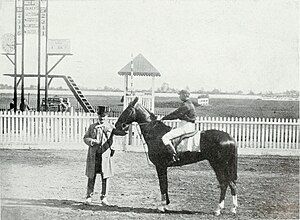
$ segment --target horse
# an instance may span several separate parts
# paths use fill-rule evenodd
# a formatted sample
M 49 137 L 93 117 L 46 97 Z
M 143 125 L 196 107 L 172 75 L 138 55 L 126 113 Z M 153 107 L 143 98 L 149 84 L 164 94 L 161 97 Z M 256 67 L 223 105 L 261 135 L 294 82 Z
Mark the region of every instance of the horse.
M 164 134 L 171 130 L 171 127 L 165 125 L 162 121 L 158 120 L 156 116 L 138 102 L 138 97 L 136 97 L 121 114 L 115 124 L 116 130 L 119 130 L 119 135 L 123 130 L 123 134 L 127 133 L 129 125 L 133 122 L 136 122 L 140 127 L 141 132 L 148 147 L 148 156 L 150 160 L 155 166 L 159 181 L 161 196 L 161 203 L 157 208 L 162 212 L 169 210 L 170 201 L 168 193 L 168 187 L 167 168 L 172 166 L 172 167 L 195 163 L 204 160 L 208 160 L 215 173 L 221 189 L 219 203 L 215 211 L 215 215 L 220 215 L 223 208 L 227 188 L 230 187 L 232 197 L 233 205 L 230 212 L 236 214 L 238 205 L 237 200 L 236 186 L 237 176 L 237 146 L 235 141 L 228 133 L 217 130 L 208 130 L 200 132 L 195 135 L 200 135 L 200 151 L 192 151 L 178 152 L 179 160 L 170 165 L 171 154 L 163 143 L 161 139 Z

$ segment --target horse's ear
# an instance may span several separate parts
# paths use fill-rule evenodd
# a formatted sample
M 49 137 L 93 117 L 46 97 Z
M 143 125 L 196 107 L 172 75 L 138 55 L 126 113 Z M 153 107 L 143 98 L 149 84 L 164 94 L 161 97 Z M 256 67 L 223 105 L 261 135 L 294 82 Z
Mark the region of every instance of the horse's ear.
M 138 99 L 138 97 L 134 97 L 136 98 L 129 104 L 132 106 L 133 106 L 137 103 Z

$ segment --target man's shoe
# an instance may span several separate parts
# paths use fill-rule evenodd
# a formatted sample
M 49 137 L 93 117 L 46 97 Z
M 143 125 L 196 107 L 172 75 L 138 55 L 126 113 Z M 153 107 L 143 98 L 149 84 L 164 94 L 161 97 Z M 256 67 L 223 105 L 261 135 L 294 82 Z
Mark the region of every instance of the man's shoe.
M 87 198 L 86 199 L 85 204 L 90 205 L 92 203 L 92 199 L 93 198 L 89 197 Z
M 108 202 L 106 197 L 105 196 L 102 200 L 101 198 L 101 204 L 104 206 L 109 206 L 110 204 Z

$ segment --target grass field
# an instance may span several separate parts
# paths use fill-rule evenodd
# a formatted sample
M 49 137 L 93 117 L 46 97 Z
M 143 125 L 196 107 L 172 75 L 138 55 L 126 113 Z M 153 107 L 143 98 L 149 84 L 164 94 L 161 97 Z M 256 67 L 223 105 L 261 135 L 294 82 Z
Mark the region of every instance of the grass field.
M 197 115 L 200 116 L 223 117 L 245 117 L 268 118 L 288 118 L 292 119 L 299 118 L 299 102 L 295 101 L 274 101 L 266 100 L 244 99 L 218 99 L 210 98 L 210 106 L 196 106 Z M 117 96 L 104 96 L 86 95 L 87 98 L 93 106 L 102 105 L 108 105 L 114 110 L 121 111 L 122 108 L 121 97 Z M 155 97 L 155 104 L 156 114 L 165 114 L 173 110 L 181 104 L 177 97 Z M 13 96 L 12 94 L 0 94 L 0 108 L 7 109 Z M 80 108 L 80 107 L 76 99 L 71 94 L 63 96 L 69 98 L 71 103 L 74 108 Z M 29 101 L 30 106 L 35 107 L 36 105 L 36 96 L 31 94 Z M 196 103 L 196 98 L 191 100 Z

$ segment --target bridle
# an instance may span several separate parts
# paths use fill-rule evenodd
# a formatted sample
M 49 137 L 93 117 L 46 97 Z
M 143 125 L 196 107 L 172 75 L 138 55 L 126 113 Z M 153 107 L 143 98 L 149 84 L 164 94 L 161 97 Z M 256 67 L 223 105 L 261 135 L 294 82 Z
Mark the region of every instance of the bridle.
M 130 112 L 127 117 L 128 118 L 130 118 L 132 115 L 132 120 L 131 122 L 127 122 L 127 119 L 123 124 L 122 122 L 122 127 L 123 129 L 128 128 L 131 123 L 134 122 L 135 122 L 139 125 L 139 128 L 137 128 L 137 131 L 142 142 L 142 143 L 146 157 L 148 165 L 150 166 L 154 166 L 150 161 L 148 154 L 146 151 L 146 143 L 144 139 L 143 138 L 141 131 L 141 125 L 147 125 L 151 122 L 144 122 L 140 123 L 136 122 L 136 114 L 135 104 L 134 106 L 130 106 Z M 147 109 L 145 109 L 148 113 Z
M 131 122 L 127 122 L 127 119 L 123 124 L 122 122 L 122 127 L 123 129 L 128 127 L 132 122 L 135 122 L 140 126 L 142 125 L 149 124 L 149 122 L 144 122 L 140 123 L 136 122 L 136 109 L 135 108 L 137 104 L 137 103 L 133 106 L 127 106 L 130 107 L 130 114 L 126 117 L 129 118 L 133 115 L 132 120 Z M 144 109 L 150 116 L 150 112 L 142 106 L 143 107 L 143 111 Z
M 127 122 L 127 119 L 125 120 L 126 121 L 122 123 L 122 129 L 128 128 L 130 124 L 135 120 L 135 112 L 136 110 L 131 106 L 130 110 L 130 114 L 126 117 L 129 118 L 130 118 L 130 116 L 134 115 L 134 117 L 132 121 L 132 122 Z

